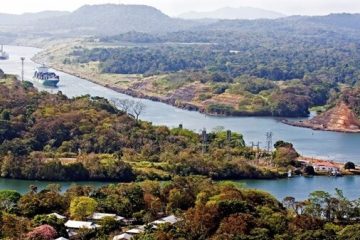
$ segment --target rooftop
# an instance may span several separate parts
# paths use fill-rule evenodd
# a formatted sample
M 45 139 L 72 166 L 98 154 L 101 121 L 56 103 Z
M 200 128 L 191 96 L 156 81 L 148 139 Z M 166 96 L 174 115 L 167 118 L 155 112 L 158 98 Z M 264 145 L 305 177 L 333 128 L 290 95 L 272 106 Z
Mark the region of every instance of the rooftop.
M 48 214 L 48 216 L 54 216 L 59 219 L 66 219 L 66 216 L 61 215 L 57 213 L 50 213 L 52 214 Z
M 162 219 L 159 220 L 162 221 L 163 221 L 167 223 L 173 224 L 181 220 L 179 219 L 181 218 L 178 218 L 174 215 L 170 215 L 170 216 L 162 218 Z
M 131 229 L 127 231 L 126 232 L 126 233 L 131 234 L 139 234 L 143 232 L 144 232 L 144 230 L 140 228 L 134 228 L 132 229 Z
M 92 222 L 78 221 L 72 220 L 68 220 L 65 224 L 66 227 L 69 228 L 77 229 L 82 228 L 92 229 L 97 227 L 97 225 Z
M 117 214 L 101 213 L 95 212 L 91 217 L 91 219 L 96 220 L 100 220 L 105 217 L 113 217 L 115 220 L 120 221 L 125 219 L 126 218 L 116 215 Z
M 123 233 L 123 234 L 115 236 L 113 239 L 114 240 L 129 240 L 134 236 L 132 235 L 127 233 Z

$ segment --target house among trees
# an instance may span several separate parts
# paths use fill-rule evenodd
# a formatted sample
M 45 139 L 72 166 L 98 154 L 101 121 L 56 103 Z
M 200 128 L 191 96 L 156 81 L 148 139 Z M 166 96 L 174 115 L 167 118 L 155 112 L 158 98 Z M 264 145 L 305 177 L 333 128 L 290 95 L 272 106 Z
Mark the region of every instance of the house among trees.
M 152 225 L 156 227 L 157 225 L 169 223 L 167 224 L 174 224 L 181 220 L 180 219 L 173 215 L 171 215 L 166 217 L 165 217 L 158 220 L 156 220 L 150 223 L 150 225 Z
M 65 219 L 68 217 L 59 214 L 57 213 L 50 213 L 52 214 L 48 214 L 48 216 L 54 216 L 58 219 Z
M 133 236 L 144 232 L 145 230 L 145 226 L 143 225 L 141 226 L 139 226 L 136 228 L 131 229 L 122 234 L 118 235 L 113 238 L 113 240 L 130 240 Z M 157 229 L 159 225 L 164 224 L 174 224 L 180 221 L 181 219 L 176 217 L 175 215 L 172 215 L 165 217 L 152 222 L 148 225 L 150 226 L 154 229 Z
M 94 229 L 100 226 L 92 222 L 81 221 L 69 220 L 65 223 L 65 228 L 66 226 L 67 230 L 69 237 L 75 236 L 77 233 L 76 231 L 80 229 L 81 228 L 90 229 Z
M 123 234 L 118 235 L 113 238 L 113 240 L 128 240 L 132 239 L 133 235 L 131 235 L 127 233 L 123 233 Z
M 117 221 L 121 221 L 125 220 L 125 218 L 117 215 L 116 214 L 102 213 L 95 212 L 90 218 L 90 220 L 94 220 L 92 221 L 97 222 L 106 217 L 111 217 L 115 219 Z
M 145 227 L 143 226 L 139 226 L 139 227 L 131 229 L 127 231 L 126 232 L 126 233 L 134 235 L 142 233 L 145 231 Z

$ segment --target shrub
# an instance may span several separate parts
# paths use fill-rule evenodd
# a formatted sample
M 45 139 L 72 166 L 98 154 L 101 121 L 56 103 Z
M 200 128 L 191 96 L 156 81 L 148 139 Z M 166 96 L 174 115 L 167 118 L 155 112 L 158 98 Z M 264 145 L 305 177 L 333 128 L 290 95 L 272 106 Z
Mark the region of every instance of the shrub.
M 27 239 L 30 240 L 50 240 L 54 239 L 57 235 L 57 233 L 55 229 L 49 225 L 42 225 L 38 227 L 37 227 L 32 231 L 27 234 Z
M 355 169 L 355 164 L 352 162 L 346 162 L 344 166 L 344 169 L 350 170 L 351 169 Z

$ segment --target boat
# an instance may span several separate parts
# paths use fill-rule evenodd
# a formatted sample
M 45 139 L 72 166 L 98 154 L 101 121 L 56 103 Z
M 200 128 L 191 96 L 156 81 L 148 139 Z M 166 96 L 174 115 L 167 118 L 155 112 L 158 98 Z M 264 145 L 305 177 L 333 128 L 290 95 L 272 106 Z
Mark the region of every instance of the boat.
M 49 71 L 49 68 L 45 65 L 44 64 L 36 68 L 33 78 L 34 81 L 38 81 L 40 83 L 45 86 L 56 87 L 60 80 L 59 76 L 57 75 L 53 72 Z
M 4 51 L 3 45 L 1 45 L 0 52 L 0 60 L 7 60 L 9 58 L 9 54 L 8 53 Z
M 341 177 L 342 177 L 342 175 L 340 171 L 336 169 L 334 169 L 330 172 L 330 176 Z
M 292 178 L 292 171 L 290 170 L 288 170 L 288 174 L 287 172 L 288 178 Z

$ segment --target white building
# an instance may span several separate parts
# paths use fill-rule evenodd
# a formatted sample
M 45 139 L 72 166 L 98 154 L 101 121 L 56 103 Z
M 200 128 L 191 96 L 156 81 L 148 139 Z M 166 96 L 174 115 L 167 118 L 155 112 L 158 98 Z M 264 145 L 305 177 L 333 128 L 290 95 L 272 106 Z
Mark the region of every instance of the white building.
M 139 234 L 144 232 L 144 228 L 140 226 L 141 227 L 131 229 L 127 231 L 126 232 L 126 233 L 134 235 L 137 234 Z
M 174 224 L 180 221 L 181 219 L 176 217 L 175 215 L 172 215 L 165 217 L 159 220 L 161 220 L 165 222 L 170 224 Z
M 57 213 L 52 213 L 47 215 L 48 216 L 54 216 L 59 219 L 66 219 L 66 216 L 61 215 Z
M 116 215 L 117 214 L 101 213 L 95 212 L 90 218 L 91 220 L 98 221 L 105 217 L 111 217 L 115 219 L 117 221 L 122 221 L 126 218 Z
M 318 163 L 315 163 L 311 166 L 313 166 L 315 172 L 339 172 L 340 170 L 340 168 L 334 164 L 330 162 L 322 162 Z
M 113 239 L 114 240 L 131 240 L 133 236 L 133 235 L 127 233 L 123 233 L 123 234 L 115 236 Z
M 79 228 L 93 229 L 97 227 L 99 227 L 100 226 L 92 222 L 81 221 L 69 220 L 65 223 L 65 227 L 69 228 L 70 229 L 81 229 Z

